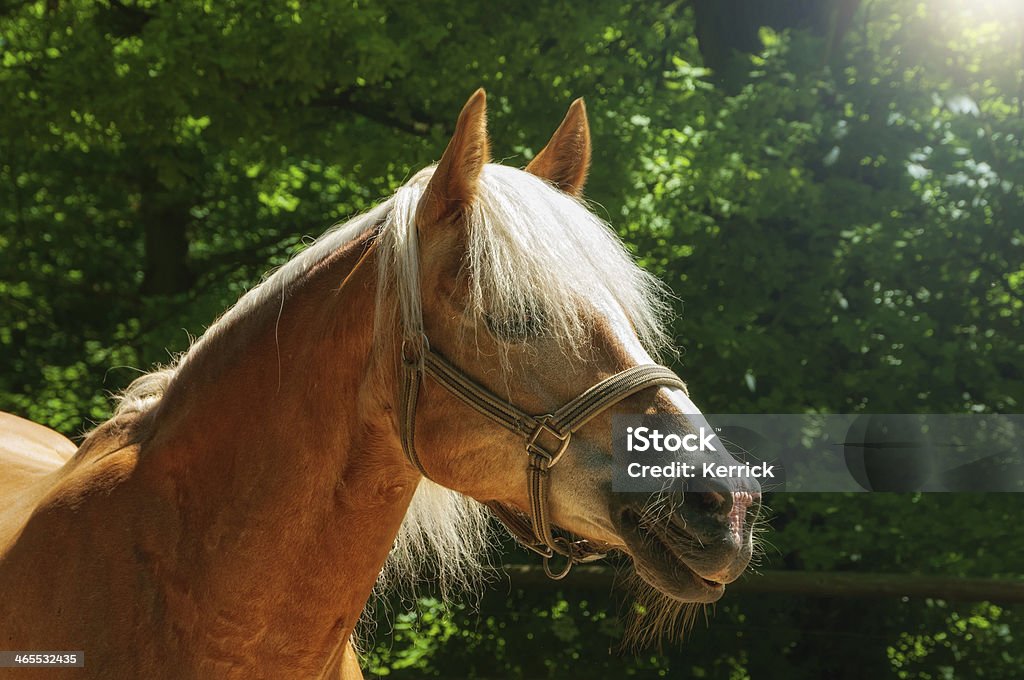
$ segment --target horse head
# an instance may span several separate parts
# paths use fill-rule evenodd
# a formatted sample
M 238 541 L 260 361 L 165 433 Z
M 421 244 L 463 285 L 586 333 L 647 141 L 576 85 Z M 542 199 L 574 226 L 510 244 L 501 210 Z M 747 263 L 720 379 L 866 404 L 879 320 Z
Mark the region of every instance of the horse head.
M 415 176 L 407 186 L 416 190 L 406 209 L 407 229 L 393 229 L 391 275 L 404 273 L 406 280 L 391 284 L 398 299 L 388 308 L 399 309 L 396 334 L 403 338 L 395 362 L 404 366 L 393 422 L 412 464 L 428 479 L 489 505 L 523 544 L 551 560 L 559 554 L 571 565 L 617 549 L 630 555 L 642 580 L 678 602 L 714 602 L 743 571 L 752 557 L 752 526 L 761 500 L 756 481 L 731 479 L 713 480 L 696 490 L 635 494 L 613 492 L 612 417 L 618 414 L 656 415 L 679 432 L 696 432 L 707 424 L 681 382 L 652 358 L 665 343 L 664 286 L 636 265 L 610 227 L 589 211 L 581 196 L 591 156 L 591 143 L 584 103 L 577 99 L 547 146 L 522 170 L 489 163 L 485 94 L 480 90 L 465 105 L 441 162 Z

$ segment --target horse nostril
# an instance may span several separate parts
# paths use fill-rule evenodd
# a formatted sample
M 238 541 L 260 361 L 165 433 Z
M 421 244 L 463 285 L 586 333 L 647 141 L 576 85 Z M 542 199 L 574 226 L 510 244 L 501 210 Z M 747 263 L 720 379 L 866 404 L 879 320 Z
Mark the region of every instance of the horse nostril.
M 730 512 L 733 502 L 733 498 L 732 494 L 726 491 L 699 491 L 687 492 L 684 497 L 684 504 L 697 511 L 708 513 L 726 515 Z

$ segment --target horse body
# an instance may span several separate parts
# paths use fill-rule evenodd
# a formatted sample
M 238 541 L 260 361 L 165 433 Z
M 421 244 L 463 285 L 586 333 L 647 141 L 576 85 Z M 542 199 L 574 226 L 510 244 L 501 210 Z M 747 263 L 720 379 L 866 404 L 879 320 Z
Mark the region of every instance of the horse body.
M 317 244 L 246 296 L 202 337 L 173 369 L 145 376 L 131 386 L 112 419 L 93 431 L 77 450 L 57 434 L 12 417 L 0 418 L 0 491 L 0 647 L 11 650 L 84 650 L 84 676 L 98 678 L 361 677 L 351 635 L 387 559 L 409 568 L 422 544 L 433 545 L 441 581 L 458 583 L 477 550 L 484 514 L 474 500 L 529 513 L 531 497 L 521 438 L 490 423 L 437 383 L 422 382 L 414 423 L 400 422 L 400 382 L 408 344 L 426 339 L 480 386 L 533 414 L 550 413 L 605 378 L 650 361 L 642 339 L 655 327 L 648 282 L 611 234 L 568 195 L 579 195 L 589 159 L 589 136 L 581 103 L 576 104 L 549 145 L 527 170 L 549 181 L 487 163 L 483 91 L 469 101 L 439 166 L 420 173 L 387 202 Z M 552 477 L 546 517 L 563 529 L 605 548 L 628 551 L 644 580 L 676 602 L 711 602 L 742 571 L 750 557 L 749 494 L 730 487 L 686 498 L 631 499 L 610 493 L 610 412 L 603 412 L 578 433 Z M 615 408 L 675 414 L 686 429 L 697 409 L 681 390 L 652 387 L 633 394 Z M 402 446 L 412 427 L 419 459 L 413 466 Z M 568 254 L 557 249 L 558 228 L 565 228 Z M 677 523 L 671 534 L 655 531 L 665 521 Z M 528 225 L 514 232 L 514 217 Z M 538 318 L 549 328 L 535 333 Z

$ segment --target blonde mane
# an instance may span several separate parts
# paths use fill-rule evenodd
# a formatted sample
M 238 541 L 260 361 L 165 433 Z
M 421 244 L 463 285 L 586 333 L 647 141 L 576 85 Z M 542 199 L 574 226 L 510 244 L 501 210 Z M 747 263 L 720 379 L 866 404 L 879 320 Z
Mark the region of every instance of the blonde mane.
M 589 348 L 589 321 L 597 310 L 622 309 L 652 356 L 669 344 L 663 330 L 667 315 L 663 284 L 637 266 L 609 225 L 591 213 L 584 204 L 522 170 L 491 164 L 484 167 L 474 203 L 466 216 L 467 246 L 463 266 L 470 280 L 469 312 L 480 318 L 518 319 L 543 318 L 544 332 L 555 338 L 568 356 L 583 357 Z M 174 364 L 137 378 L 120 396 L 114 415 L 149 412 L 155 407 L 181 368 L 238 320 L 267 305 L 284 306 L 291 286 L 324 258 L 373 229 L 378 229 L 379 279 L 374 335 L 387 338 L 418 338 L 423 327 L 415 214 L 434 167 L 419 172 L 390 198 L 364 214 L 334 228 L 239 299 Z M 426 575 L 438 580 L 443 591 L 473 588 L 482 572 L 489 542 L 489 513 L 479 503 L 427 480 L 421 481 L 378 582 L 382 588 L 406 584 Z

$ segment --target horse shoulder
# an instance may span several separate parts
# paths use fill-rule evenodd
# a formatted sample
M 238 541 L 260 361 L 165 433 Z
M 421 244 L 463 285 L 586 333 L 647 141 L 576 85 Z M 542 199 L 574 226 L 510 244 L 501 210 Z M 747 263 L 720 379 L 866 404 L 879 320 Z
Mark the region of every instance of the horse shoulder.
M 117 492 L 136 469 L 139 447 L 94 434 L 75 456 L 24 488 L 12 506 L 6 498 L 0 508 L 0 590 L 6 596 L 0 608 L 0 629 L 25 649 L 42 648 L 49 644 L 61 649 L 85 648 L 105 657 L 110 673 L 92 673 L 89 677 L 158 677 L 134 672 L 150 660 L 140 638 L 139 622 L 150 616 L 141 603 L 149 593 L 139 589 L 146 584 L 137 573 L 131 533 L 126 530 L 126 520 L 132 517 L 125 493 Z M 0 464 L 0 477 L 6 476 L 9 466 Z M 134 656 L 128 657 L 126 650 L 133 650 Z
M 10 414 L 0 413 L 0 559 L 12 547 L 33 517 L 45 524 L 47 515 L 59 522 L 66 521 L 66 513 L 61 509 L 71 509 L 73 515 L 89 496 L 108 493 L 130 475 L 135 466 L 137 447 L 123 446 L 116 437 L 109 436 L 110 422 L 101 427 L 79 448 L 57 432 Z
M 9 413 L 0 412 L 0 464 L 5 465 L 9 463 L 37 469 L 46 472 L 51 472 L 69 459 L 77 451 L 77 446 L 68 439 L 54 430 Z
M 69 440 L 55 431 L 25 419 L 8 413 L 0 412 L 0 551 L 19 530 L 37 503 L 49 490 L 65 463 L 75 452 L 77 447 Z

